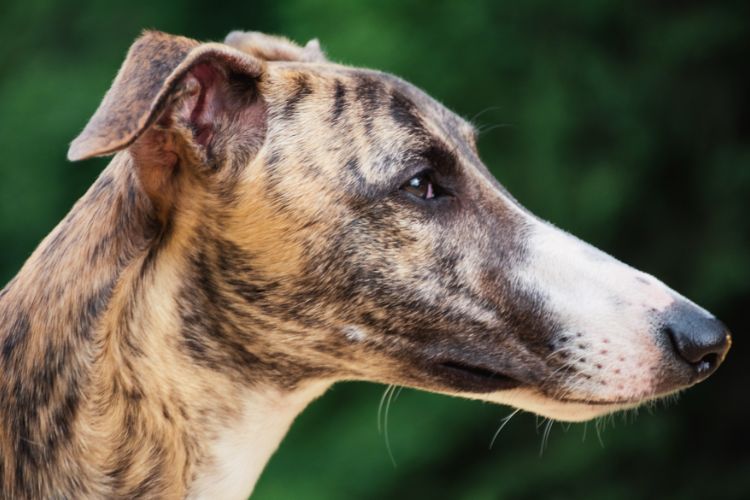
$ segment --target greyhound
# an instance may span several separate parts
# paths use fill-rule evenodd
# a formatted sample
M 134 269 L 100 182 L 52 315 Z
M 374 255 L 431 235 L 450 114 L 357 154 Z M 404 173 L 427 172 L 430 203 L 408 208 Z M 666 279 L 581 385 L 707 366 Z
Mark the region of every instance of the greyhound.
M 232 32 L 223 43 L 205 43 L 157 32 L 145 32 L 132 46 L 117 76 L 93 117 L 69 148 L 69 160 L 115 155 L 104 172 L 0 293 L 0 495 L 4 498 L 245 498 L 298 412 L 335 382 L 345 380 L 374 381 L 505 404 L 559 420 L 578 421 L 639 405 L 703 381 L 721 364 L 730 346 L 729 332 L 717 319 L 655 279 L 624 264 L 527 212 L 491 175 L 478 156 L 473 126 L 407 82 L 385 73 L 329 63 L 315 40 L 302 47 L 282 38 L 253 33 Z

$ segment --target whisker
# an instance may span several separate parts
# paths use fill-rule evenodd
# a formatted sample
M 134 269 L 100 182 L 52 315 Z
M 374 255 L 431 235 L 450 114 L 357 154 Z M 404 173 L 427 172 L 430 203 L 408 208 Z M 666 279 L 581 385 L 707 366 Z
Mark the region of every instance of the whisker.
M 577 357 L 573 359 L 567 361 L 557 368 L 543 379 L 542 384 L 546 383 L 548 381 L 560 372 L 560 371 L 568 369 L 575 369 L 577 363 L 584 359 L 586 355 L 582 354 Z M 577 374 L 581 374 L 583 372 L 578 371 Z
M 541 443 L 539 456 L 541 457 L 543 454 L 549 439 L 550 434 L 552 426 L 554 422 L 553 420 L 548 418 L 542 437 L 542 441 Z
M 472 123 L 479 117 L 487 112 L 502 109 L 502 107 L 500 106 L 490 106 L 483 109 L 474 115 L 474 116 L 468 121 Z
M 542 417 L 539 415 L 535 415 L 535 426 L 537 433 L 541 427 L 545 423 L 547 418 L 546 417 Z
M 502 419 L 499 427 L 493 436 L 489 445 L 489 449 L 492 449 L 495 442 L 500 433 L 503 429 L 514 416 L 520 412 L 520 409 L 517 409 Z
M 551 352 L 551 353 L 546 356 L 545 361 L 559 354 L 569 352 L 573 352 L 577 351 L 577 349 L 573 347 L 569 346 L 563 346 L 559 348 Z
M 393 398 L 394 403 L 399 396 L 404 388 L 403 386 L 398 386 L 398 387 L 395 394 Z
M 384 403 L 389 393 L 394 387 L 393 385 L 388 385 L 382 395 L 379 404 L 377 414 L 377 425 L 378 433 L 381 434 L 382 432 L 381 419 L 382 421 L 382 412 L 384 405 Z
M 598 417 L 595 421 L 595 427 L 597 438 L 599 442 L 601 447 L 603 448 L 605 447 L 601 434 L 601 425 L 602 419 Z
M 508 128 L 512 126 L 511 124 L 495 124 L 485 127 L 479 127 L 478 130 L 479 134 L 485 134 L 490 132 L 498 128 Z
M 390 407 L 397 390 L 395 386 L 391 386 L 394 388 L 390 392 L 386 402 L 384 416 L 384 436 L 386 444 L 387 451 L 394 468 L 397 466 L 392 450 L 389 437 L 388 426 L 388 422 Z M 398 388 L 399 393 L 401 388 Z

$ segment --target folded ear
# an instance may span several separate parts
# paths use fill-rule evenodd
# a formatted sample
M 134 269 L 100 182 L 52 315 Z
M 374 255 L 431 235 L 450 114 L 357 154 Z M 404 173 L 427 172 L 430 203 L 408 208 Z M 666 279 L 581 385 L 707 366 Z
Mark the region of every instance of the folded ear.
M 245 53 L 222 44 L 199 42 L 158 32 L 145 32 L 132 46 L 115 80 L 95 113 L 79 136 L 73 141 L 68 152 L 68 158 L 72 161 L 111 154 L 128 147 L 142 186 L 155 203 L 162 206 L 171 193 L 177 165 L 202 164 L 214 169 L 233 155 L 248 157 L 248 149 L 259 149 L 265 133 L 265 108 L 256 85 L 264 70 L 264 62 Z M 242 140 L 231 140 L 240 134 Z
M 321 49 L 317 39 L 310 40 L 304 47 L 298 45 L 283 37 L 263 34 L 259 32 L 251 32 L 233 31 L 226 36 L 224 43 L 260 59 L 268 61 L 326 62 L 328 61 Z

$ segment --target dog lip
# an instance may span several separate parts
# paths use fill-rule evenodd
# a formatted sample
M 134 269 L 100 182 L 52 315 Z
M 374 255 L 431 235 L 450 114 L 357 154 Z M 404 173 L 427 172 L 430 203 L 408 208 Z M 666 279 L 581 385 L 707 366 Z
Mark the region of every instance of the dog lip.
M 637 397 L 639 398 L 605 400 L 578 398 L 569 398 L 554 397 L 550 398 L 559 402 L 566 403 L 582 404 L 596 406 L 619 406 L 623 407 L 634 406 L 642 404 L 645 402 L 658 399 L 667 395 L 668 394 L 647 394 Z
M 570 403 L 583 404 L 595 406 L 604 406 L 627 405 L 633 405 L 640 404 L 644 400 L 591 400 L 587 399 L 565 398 L 553 398 L 560 402 L 566 403 Z
M 432 364 L 432 371 L 439 377 L 451 385 L 456 387 L 463 391 L 479 393 L 485 393 L 513 389 L 517 388 L 523 384 L 521 381 L 505 374 L 486 367 L 472 364 L 461 361 L 449 359 L 450 360 L 442 360 Z

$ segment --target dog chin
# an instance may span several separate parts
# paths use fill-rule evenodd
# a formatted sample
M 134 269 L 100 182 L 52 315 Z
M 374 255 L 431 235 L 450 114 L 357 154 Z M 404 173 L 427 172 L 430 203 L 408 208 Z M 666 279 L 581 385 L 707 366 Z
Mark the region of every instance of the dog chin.
M 471 398 L 510 406 L 545 417 L 560 421 L 575 422 L 583 422 L 600 416 L 619 411 L 634 408 L 643 402 L 618 402 L 609 404 L 605 403 L 587 403 L 580 401 L 567 401 L 551 398 L 534 389 L 520 388 L 512 390 L 480 395 L 470 395 Z

